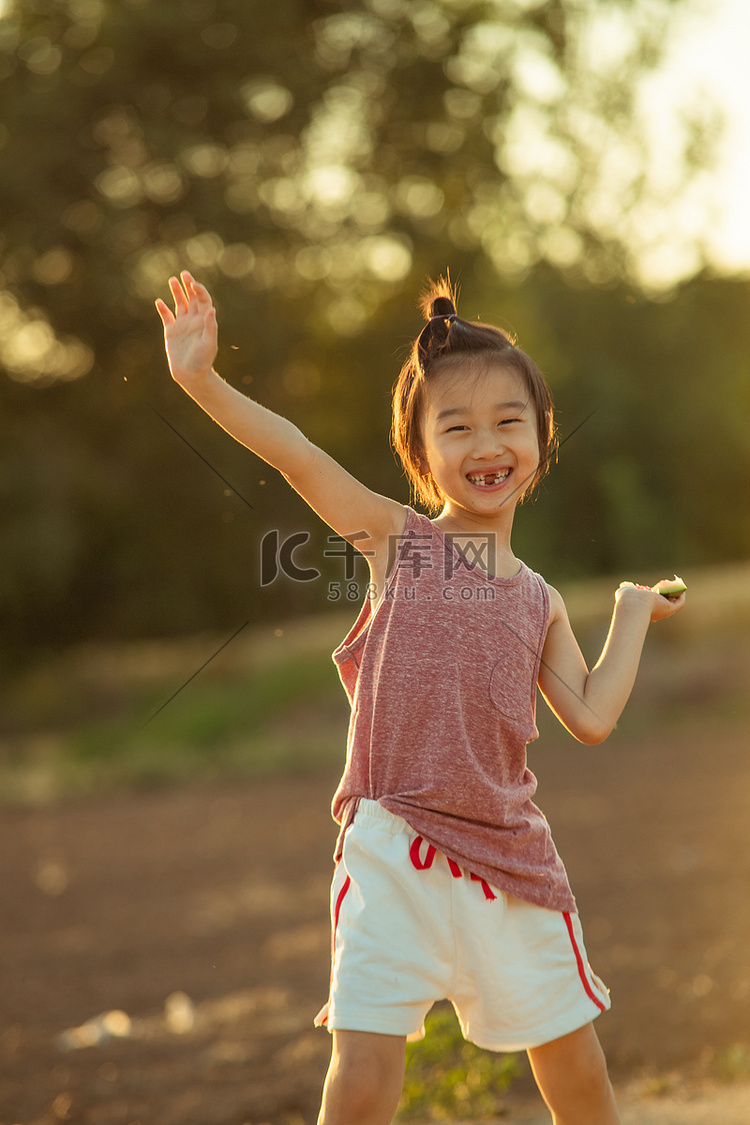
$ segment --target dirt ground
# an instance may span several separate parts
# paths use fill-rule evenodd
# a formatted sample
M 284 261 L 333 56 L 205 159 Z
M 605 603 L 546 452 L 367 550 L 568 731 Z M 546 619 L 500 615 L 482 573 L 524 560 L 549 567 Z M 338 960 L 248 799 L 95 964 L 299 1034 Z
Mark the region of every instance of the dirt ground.
M 329 1049 L 328 1035 L 311 1024 L 327 993 L 329 936 L 327 896 L 335 831 L 328 812 L 336 777 L 318 776 L 209 784 L 142 793 L 122 793 L 28 809 L 5 809 L 0 820 L 0 1048 L 2 1125 L 307 1125 L 314 1122 Z M 592 965 L 612 990 L 613 1010 L 597 1022 L 628 1122 L 730 1125 L 750 1122 L 750 1086 L 719 1081 L 748 1077 L 746 1049 L 750 1040 L 750 763 L 746 733 L 695 724 L 665 737 L 616 733 L 604 748 L 533 749 L 529 760 L 540 780 L 538 802 L 546 812 L 577 896 Z M 527 1074 L 508 1098 L 508 1121 L 548 1121 Z

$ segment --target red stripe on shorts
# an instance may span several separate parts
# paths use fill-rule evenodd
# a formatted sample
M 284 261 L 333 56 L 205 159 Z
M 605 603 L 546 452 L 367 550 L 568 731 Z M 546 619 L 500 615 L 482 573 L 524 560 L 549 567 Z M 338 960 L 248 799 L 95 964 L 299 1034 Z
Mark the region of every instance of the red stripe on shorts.
M 424 838 L 418 835 L 413 841 L 410 848 L 410 858 L 412 863 L 416 870 L 425 870 L 431 867 L 436 854 L 436 849 L 432 844 L 428 845 L 424 861 L 420 858 L 420 848 Z
M 336 934 L 341 908 L 345 897 L 351 885 L 351 878 L 348 874 L 346 879 L 337 897 L 334 909 L 331 932 L 331 964 L 329 994 L 329 1004 L 330 1002 L 330 990 L 333 980 Z M 326 1025 L 328 1020 L 328 1015 L 326 1010 L 328 1005 L 322 1011 L 326 1012 L 325 1016 L 319 1017 L 321 1025 Z
M 335 946 L 336 932 L 338 924 L 340 912 L 345 896 L 349 889 L 351 882 L 351 878 L 348 874 L 337 898 L 334 911 L 334 916 L 331 941 L 331 959 L 333 964 L 335 952 Z
M 574 933 L 571 916 L 568 912 L 563 912 L 563 914 L 573 948 L 577 964 L 579 975 L 586 993 L 595 1005 L 602 1011 L 606 1011 L 606 1006 L 596 995 L 592 989 L 586 973 L 584 963 Z

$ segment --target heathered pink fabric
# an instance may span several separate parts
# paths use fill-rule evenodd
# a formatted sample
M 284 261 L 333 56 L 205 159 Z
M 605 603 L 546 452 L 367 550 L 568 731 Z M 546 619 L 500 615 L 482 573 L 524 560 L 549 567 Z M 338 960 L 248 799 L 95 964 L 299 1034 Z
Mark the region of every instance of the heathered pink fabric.
M 523 565 L 514 579 L 490 578 L 482 567 L 470 563 L 428 518 L 407 508 L 407 520 L 383 598 L 373 617 L 367 601 L 353 627 L 333 656 L 352 707 L 345 771 L 333 800 L 333 816 L 341 825 L 336 855 L 340 855 L 344 835 L 361 797 L 373 799 L 408 823 L 414 831 L 464 869 L 521 899 L 555 910 L 574 911 L 576 907 L 564 867 L 556 851 L 546 819 L 531 799 L 538 785 L 526 762 L 526 744 L 539 736 L 535 723 L 536 680 L 549 621 L 549 595 L 543 579 Z

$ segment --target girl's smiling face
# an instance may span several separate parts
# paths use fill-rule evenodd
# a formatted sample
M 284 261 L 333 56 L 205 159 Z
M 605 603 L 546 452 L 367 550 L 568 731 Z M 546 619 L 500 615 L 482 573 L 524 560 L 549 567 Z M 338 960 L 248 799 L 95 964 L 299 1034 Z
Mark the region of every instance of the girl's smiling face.
M 536 427 L 535 408 L 523 379 L 517 372 L 494 359 L 477 366 L 471 363 L 452 364 L 431 380 L 425 388 L 425 402 L 422 420 L 424 454 L 423 473 L 430 473 L 449 506 L 489 515 L 504 506 L 510 513 L 535 477 L 540 461 L 539 440 Z

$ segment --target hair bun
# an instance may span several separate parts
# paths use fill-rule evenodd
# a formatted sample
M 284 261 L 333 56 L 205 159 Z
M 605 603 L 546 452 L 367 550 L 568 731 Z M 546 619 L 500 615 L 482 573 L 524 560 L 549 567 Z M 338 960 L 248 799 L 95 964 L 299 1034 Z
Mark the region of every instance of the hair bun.
M 456 308 L 453 302 L 449 297 L 443 296 L 439 296 L 433 300 L 430 306 L 429 316 L 429 320 L 450 318 L 454 320 L 457 316 Z

